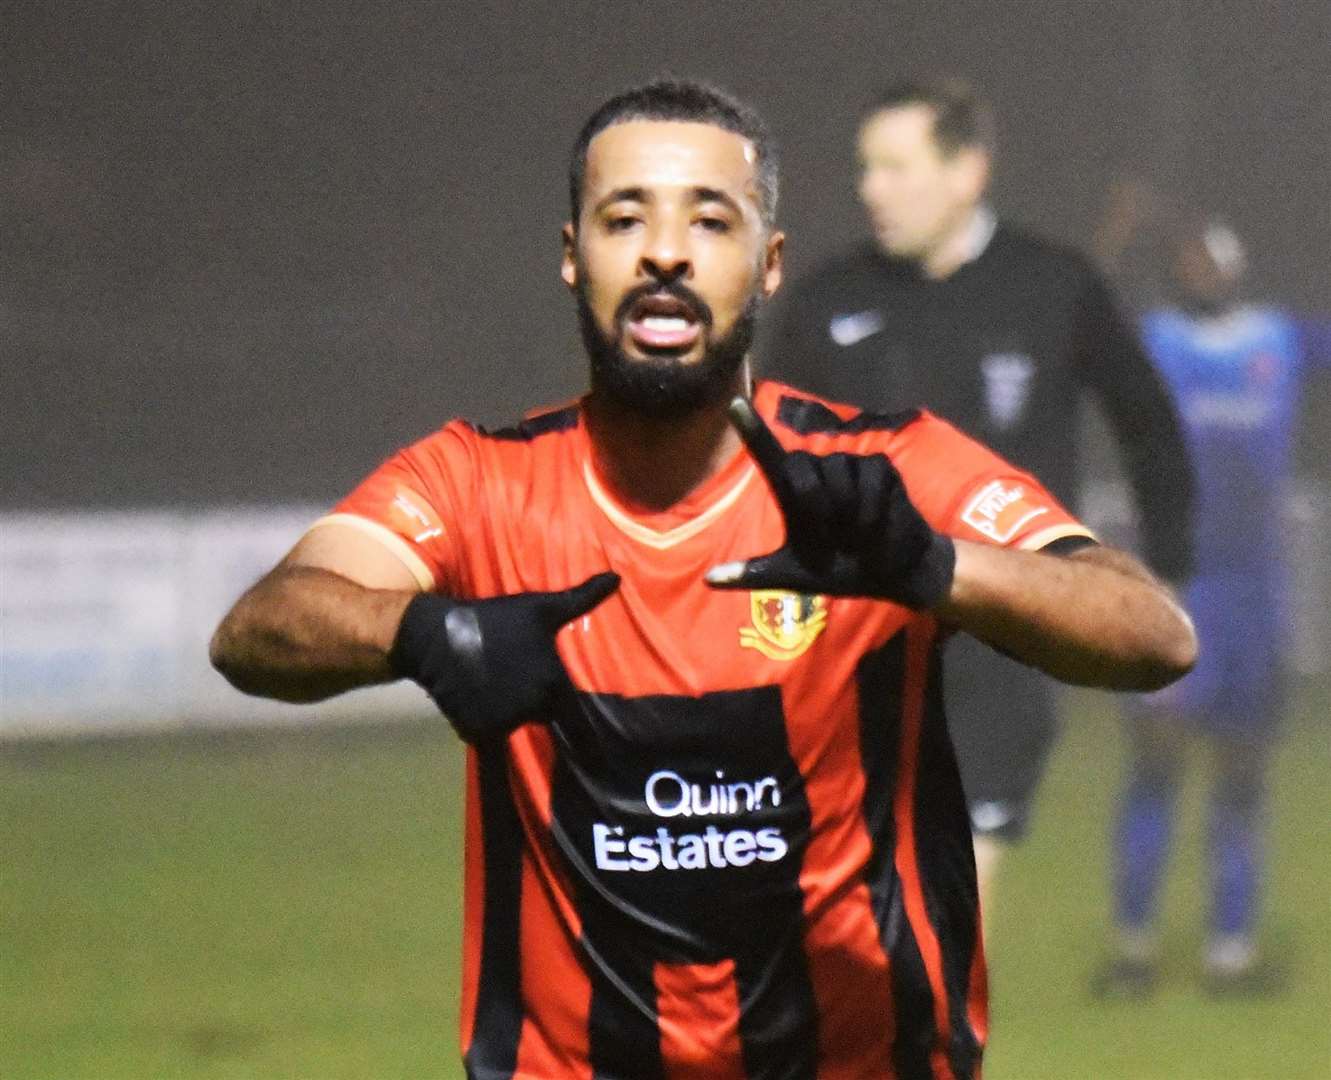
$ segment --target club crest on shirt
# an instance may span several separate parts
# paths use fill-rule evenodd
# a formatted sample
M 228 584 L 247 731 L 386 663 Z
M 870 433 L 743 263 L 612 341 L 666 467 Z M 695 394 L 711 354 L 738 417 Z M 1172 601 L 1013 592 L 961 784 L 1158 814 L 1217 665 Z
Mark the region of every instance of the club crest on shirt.
M 778 590 L 756 590 L 750 593 L 750 613 L 752 626 L 740 627 L 739 634 L 741 647 L 754 648 L 772 660 L 792 660 L 803 654 L 825 628 L 827 617 L 827 599 L 820 595 L 808 595 Z
M 985 385 L 985 400 L 990 419 L 999 430 L 1008 429 L 1021 419 L 1027 407 L 1035 364 L 1029 355 L 1015 351 L 988 354 L 979 362 Z

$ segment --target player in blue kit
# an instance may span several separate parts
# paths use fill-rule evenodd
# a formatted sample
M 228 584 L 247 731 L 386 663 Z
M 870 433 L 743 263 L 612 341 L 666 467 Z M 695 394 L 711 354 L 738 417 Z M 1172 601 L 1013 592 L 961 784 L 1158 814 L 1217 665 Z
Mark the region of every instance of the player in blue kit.
M 1279 309 L 1244 305 L 1236 299 L 1245 264 L 1242 247 L 1231 229 L 1213 221 L 1195 221 L 1181 230 L 1170 247 L 1170 303 L 1145 314 L 1142 328 L 1144 344 L 1174 394 L 1197 475 L 1195 573 L 1185 596 L 1202 645 L 1195 671 L 1164 691 L 1130 699 L 1125 711 L 1129 757 L 1114 840 L 1115 952 L 1094 983 L 1095 992 L 1106 997 L 1141 997 L 1153 990 L 1157 975 L 1156 911 L 1175 818 L 1189 733 L 1204 737 L 1215 760 L 1207 816 L 1207 861 L 1211 890 L 1208 935 L 1203 960 L 1203 983 L 1211 992 L 1258 991 L 1272 986 L 1271 969 L 1259 963 L 1256 939 L 1264 848 L 1263 831 L 1268 766 L 1282 708 L 1282 660 L 1286 625 L 1282 516 L 1292 464 L 1293 436 L 1302 382 L 1313 366 L 1331 367 L 1324 327 L 1310 329 Z

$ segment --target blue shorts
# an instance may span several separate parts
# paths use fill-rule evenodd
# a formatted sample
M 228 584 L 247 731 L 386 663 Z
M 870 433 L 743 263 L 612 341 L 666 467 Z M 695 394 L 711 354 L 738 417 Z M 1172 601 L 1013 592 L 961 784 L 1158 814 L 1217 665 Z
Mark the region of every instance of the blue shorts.
M 1187 676 L 1163 690 L 1130 698 L 1126 711 L 1161 711 L 1180 714 L 1206 734 L 1263 742 L 1275 733 L 1283 705 L 1283 658 L 1287 631 L 1281 579 L 1267 568 L 1257 572 L 1234 570 L 1198 575 L 1187 588 L 1182 599 L 1196 626 L 1200 648 L 1197 665 Z

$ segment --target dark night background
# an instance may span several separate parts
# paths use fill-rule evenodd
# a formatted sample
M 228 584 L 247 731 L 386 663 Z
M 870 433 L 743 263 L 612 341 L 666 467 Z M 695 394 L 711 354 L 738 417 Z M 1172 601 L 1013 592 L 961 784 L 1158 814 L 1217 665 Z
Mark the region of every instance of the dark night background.
M 15 509 L 333 500 L 388 451 L 458 414 L 493 422 L 579 391 L 585 379 L 570 304 L 556 275 L 568 148 L 583 118 L 608 94 L 662 71 L 709 78 L 755 103 L 767 116 L 783 147 L 789 270 L 796 274 L 862 229 L 853 191 L 852 144 L 859 103 L 892 74 L 940 69 L 974 77 L 995 101 L 1002 127 L 994 200 L 1000 211 L 1081 245 L 1089 241 L 1110 179 L 1124 168 L 1146 173 L 1191 203 L 1224 211 L 1251 245 L 1254 293 L 1310 312 L 1331 309 L 1331 79 L 1331 5 L 1297 0 L 1231 3 L 1011 1 L 981 6 L 910 2 L 819 5 L 726 3 L 436 5 L 334 1 L 320 5 L 259 3 L 30 4 L 7 11 L 0 149 L 0 325 L 4 325 L 2 506 Z M 1319 431 L 1304 435 L 1304 461 L 1324 459 Z M 1320 426 L 1331 412 L 1315 399 L 1310 410 Z

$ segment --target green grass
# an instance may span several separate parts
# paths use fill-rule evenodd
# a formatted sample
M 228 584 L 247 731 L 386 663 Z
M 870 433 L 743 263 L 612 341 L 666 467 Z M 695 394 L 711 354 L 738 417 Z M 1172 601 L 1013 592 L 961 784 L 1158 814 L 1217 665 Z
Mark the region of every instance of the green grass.
M 458 1077 L 455 1018 L 460 897 L 461 755 L 442 722 L 381 728 L 184 735 L 0 746 L 0 1077 L 10 1080 Z M 1105 825 L 1118 769 L 1117 730 L 1104 697 L 1080 693 L 1042 795 L 1033 836 L 1003 867 L 991 938 L 995 1032 L 985 1080 L 1297 1080 L 1331 1076 L 1331 821 L 1325 792 L 1331 779 L 1331 701 L 1306 695 L 1280 756 L 1268 939 L 1294 979 L 1288 995 L 1268 1001 L 1212 1003 L 1194 989 L 1200 914 L 1198 789 L 1192 787 L 1168 904 L 1169 979 L 1150 1005 L 1095 1006 L 1084 993 L 1105 932 Z
M 1162 915 L 1164 958 L 1160 991 L 1149 1003 L 1094 1003 L 1086 992 L 1091 974 L 1103 957 L 1109 889 L 1106 842 L 1121 762 L 1117 715 L 1108 696 L 1073 694 L 1071 717 L 1043 788 L 1031 837 L 1001 869 L 991 923 L 991 998 L 994 1027 L 985 1080 L 1326 1080 L 1331 1077 L 1331 799 L 1331 695 L 1301 692 L 1274 767 L 1275 787 L 1271 815 L 1272 845 L 1262 940 L 1270 958 L 1289 975 L 1288 992 L 1262 1000 L 1212 1000 L 1196 986 L 1208 892 L 1202 866 L 1206 757 L 1194 754 Z
M 0 1076 L 13 1080 L 275 1077 L 423 1077 L 453 1075 L 457 1056 L 453 1016 L 457 977 L 460 757 L 442 723 L 383 730 L 161 737 L 43 746 L 6 754 L 0 776 L 3 923 L 0 929 Z

